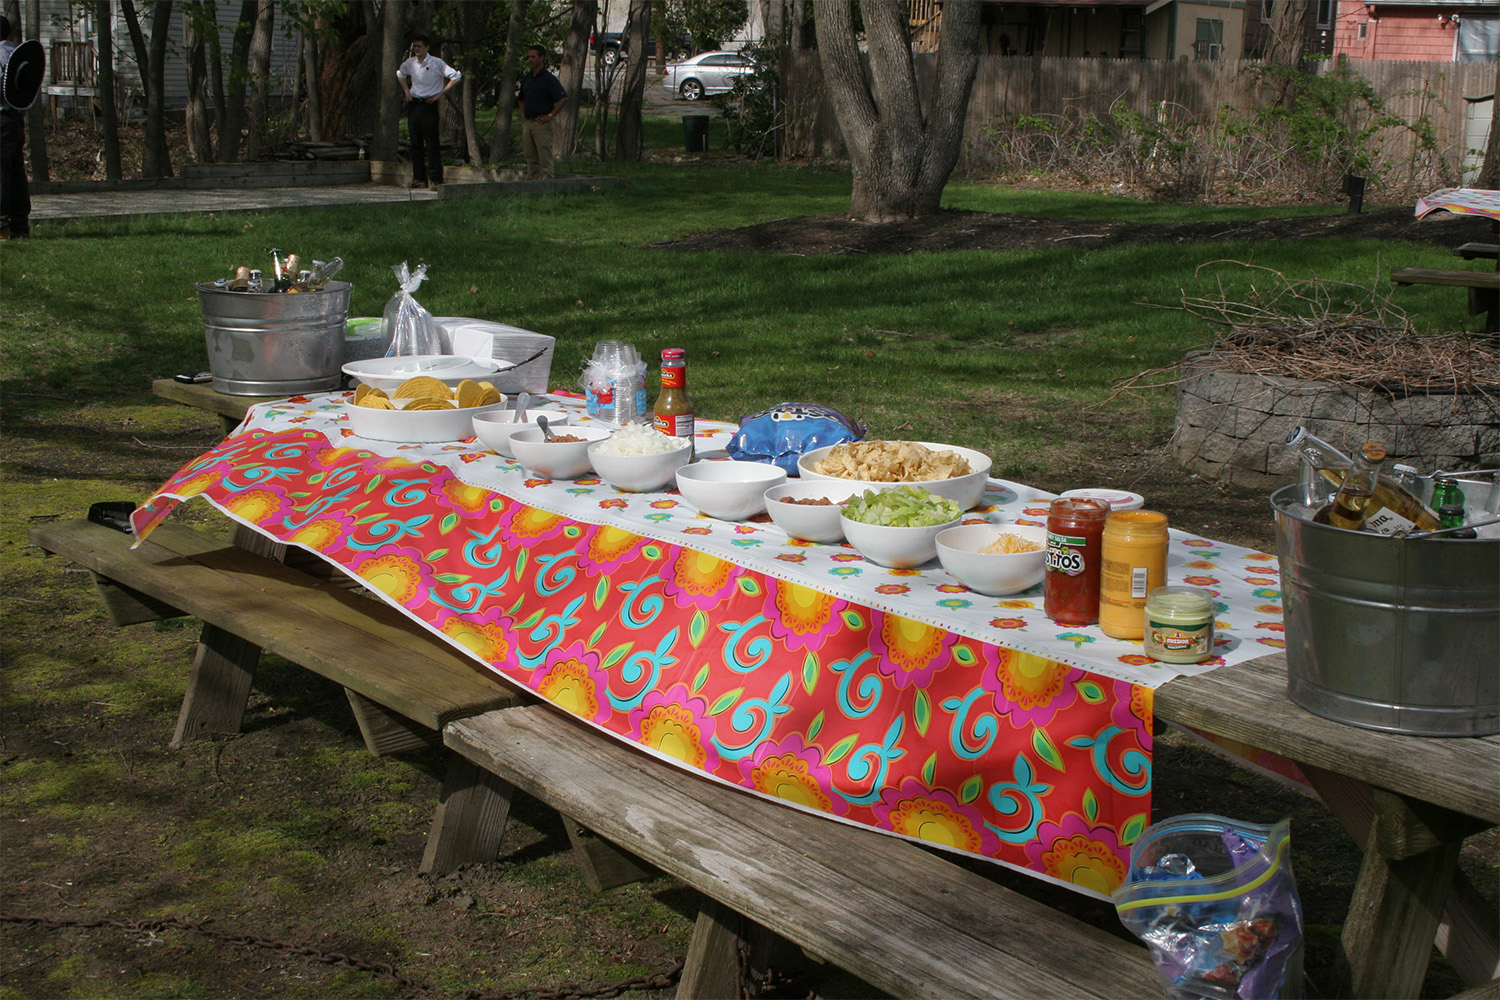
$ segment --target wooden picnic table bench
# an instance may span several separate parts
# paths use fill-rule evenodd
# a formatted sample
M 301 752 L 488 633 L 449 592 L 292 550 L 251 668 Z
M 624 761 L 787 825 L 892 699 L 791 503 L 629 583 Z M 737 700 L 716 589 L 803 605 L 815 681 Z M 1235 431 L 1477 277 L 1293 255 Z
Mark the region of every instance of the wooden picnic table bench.
M 376 756 L 441 744 L 440 730 L 448 721 L 516 703 L 520 696 L 495 675 L 439 641 L 385 604 L 198 530 L 168 523 L 161 525 L 133 552 L 131 535 L 79 519 L 31 526 L 30 541 L 91 571 L 113 622 L 119 626 L 190 615 L 205 622 L 171 745 L 210 735 L 239 732 L 260 653 L 271 652 L 342 685 L 368 750 Z M 450 762 L 422 861 L 422 871 L 441 873 L 463 863 L 494 860 L 508 811 L 508 790 L 455 754 Z
M 754 967 L 777 936 L 899 998 L 1159 997 L 1160 981 L 1144 948 L 1014 892 L 913 843 L 771 802 L 662 762 L 594 732 L 548 705 L 500 709 L 447 725 L 445 742 L 471 761 L 581 822 L 604 838 L 697 889 L 704 897 L 677 997 L 738 997 L 743 953 Z
M 1454 249 L 1453 254 L 1466 260 L 1477 259 L 1486 259 L 1495 260 L 1500 259 L 1500 245 L 1492 243 L 1472 242 L 1466 242 Z
M 1500 332 L 1500 272 L 1412 268 L 1402 268 L 1392 275 L 1392 282 L 1398 287 L 1420 284 L 1459 287 L 1468 289 L 1468 310 L 1470 315 L 1486 314 L 1485 332 L 1490 333 Z

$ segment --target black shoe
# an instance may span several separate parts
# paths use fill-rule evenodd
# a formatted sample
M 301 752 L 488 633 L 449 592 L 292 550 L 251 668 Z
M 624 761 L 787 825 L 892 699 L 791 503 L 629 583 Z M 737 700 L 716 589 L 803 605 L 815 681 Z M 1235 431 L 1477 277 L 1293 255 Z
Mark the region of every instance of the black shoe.
M 429 186 L 425 180 L 414 180 L 407 186 L 411 189 L 425 188 Z

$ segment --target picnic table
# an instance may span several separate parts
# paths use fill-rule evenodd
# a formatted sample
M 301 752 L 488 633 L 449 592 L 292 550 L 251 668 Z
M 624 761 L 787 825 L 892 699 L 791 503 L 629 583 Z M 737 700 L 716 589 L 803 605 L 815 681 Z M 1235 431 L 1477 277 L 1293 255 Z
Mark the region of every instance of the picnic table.
M 1500 331 L 1500 253 L 1496 244 L 1467 242 L 1454 249 L 1454 254 L 1466 260 L 1475 259 L 1496 260 L 1496 268 L 1485 271 L 1415 268 L 1403 268 L 1392 276 L 1392 282 L 1398 286 L 1423 284 L 1459 287 L 1468 291 L 1470 315 L 1486 314 L 1484 332 L 1493 334 Z M 1500 235 L 1500 191 L 1469 188 L 1447 188 L 1429 194 L 1416 201 L 1415 213 L 1419 219 L 1438 211 L 1484 217 L 1491 220 L 1493 230 Z
M 440 738 L 471 766 L 450 770 L 442 804 L 458 833 L 434 832 L 450 859 L 494 856 L 512 787 L 521 787 L 577 819 L 568 829 L 592 855 L 595 884 L 615 884 L 637 863 L 663 867 L 706 893 L 688 994 L 713 995 L 712 968 L 734 967 L 739 944 L 765 926 L 899 995 L 983 995 L 955 969 L 966 962 L 1017 976 L 1016 993 L 1138 994 L 1151 985 L 1138 960 L 1083 926 L 1064 921 L 1056 933 L 1091 950 L 1097 981 L 1030 978 L 1047 949 L 1018 964 L 1015 941 L 993 942 L 1000 929 L 1053 918 L 890 835 L 942 845 L 1101 895 L 1117 885 L 1129 844 L 1148 820 L 1153 726 L 1174 722 L 1228 744 L 1293 760 L 1366 852 L 1345 939 L 1342 996 L 1417 996 L 1434 936 L 1470 983 L 1497 975 L 1495 918 L 1453 872 L 1463 838 L 1500 821 L 1500 739 L 1436 740 L 1369 732 L 1312 717 L 1286 700 L 1274 558 L 1185 536 L 1176 577 L 1223 580 L 1229 634 L 1219 661 L 1154 684 L 1148 660 L 1081 630 L 1032 629 L 1039 613 L 1024 598 L 985 608 L 937 571 L 894 571 L 863 591 L 848 584 L 859 557 L 774 542 L 774 526 L 685 523 L 702 534 L 665 533 L 676 502 L 659 495 L 638 506 L 585 484 L 516 483 L 515 470 L 472 474 L 487 462 L 468 445 L 423 450 L 348 439 L 336 397 L 298 398 L 256 410 L 236 435 L 168 483 L 166 495 L 208 497 L 263 554 L 334 568 L 386 598 L 353 602 L 332 583 L 287 583 L 321 595 L 329 616 L 360 633 L 361 661 L 387 662 L 403 679 L 373 679 L 297 645 L 298 615 L 279 604 L 251 623 L 203 597 L 220 577 L 267 591 L 269 573 L 170 539 L 171 524 L 147 533 L 148 560 L 56 526 L 39 543 L 88 563 L 136 622 L 186 604 L 208 623 L 177 736 L 239 724 L 222 710 L 225 676 L 242 704 L 260 645 L 279 643 L 297 661 L 358 687 L 366 741 Z M 958 908 L 932 927 L 912 920 L 909 883 L 873 885 L 841 867 L 803 871 L 794 856 L 816 841 L 822 853 L 881 859 L 943 889 L 925 905 Z M 161 380 L 157 393 L 232 418 L 255 402 Z M 492 567 L 488 578 L 463 578 L 416 529 L 435 514 L 470 564 Z M 990 502 L 1033 517 L 1047 494 L 992 480 Z M 328 518 L 270 516 L 278 498 L 333 495 L 352 498 L 314 510 Z M 709 835 L 654 811 L 680 817 L 707 808 L 724 829 L 684 857 L 683 845 Z M 865 785 L 836 787 L 815 775 L 843 758 Z M 160 495 L 140 512 L 137 530 L 155 527 L 177 501 Z M 423 677 L 466 694 L 435 708 L 423 702 Z M 794 572 L 733 558 L 755 540 Z M 795 739 L 767 739 L 771 721 L 788 716 L 807 720 Z M 848 910 L 818 910 L 859 898 L 871 923 L 844 927 Z M 792 814 L 763 800 L 780 796 L 841 821 Z M 485 592 L 510 575 L 542 599 Z M 1007 702 L 1009 719 L 972 710 L 980 693 Z M 743 873 L 774 854 L 787 870 L 754 880 Z M 352 556 L 315 558 L 336 536 L 357 543 Z M 976 794 L 941 795 L 928 786 L 977 784 Z M 609 777 L 596 787 L 578 777 L 583 761 Z M 434 645 L 470 662 L 460 670 L 427 650 Z M 619 691 L 597 682 L 610 669 L 630 683 Z M 726 429 L 709 426 L 699 450 L 709 451 Z M 895 942 L 881 924 L 921 929 Z M 359 534 L 359 525 L 378 524 L 386 542 Z M 155 577 L 130 576 L 147 560 Z M 737 913 L 753 926 L 726 930 Z M 541 701 L 568 708 L 567 721 Z

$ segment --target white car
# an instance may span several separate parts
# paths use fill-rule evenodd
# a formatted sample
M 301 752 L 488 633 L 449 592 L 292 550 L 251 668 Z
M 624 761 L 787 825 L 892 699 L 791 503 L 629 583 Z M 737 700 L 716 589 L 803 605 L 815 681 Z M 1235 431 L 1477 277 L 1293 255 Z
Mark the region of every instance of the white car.
M 754 63 L 741 53 L 716 51 L 700 54 L 684 61 L 666 64 L 662 87 L 685 100 L 695 101 L 707 95 L 724 93 L 730 90 L 736 77 L 754 72 Z

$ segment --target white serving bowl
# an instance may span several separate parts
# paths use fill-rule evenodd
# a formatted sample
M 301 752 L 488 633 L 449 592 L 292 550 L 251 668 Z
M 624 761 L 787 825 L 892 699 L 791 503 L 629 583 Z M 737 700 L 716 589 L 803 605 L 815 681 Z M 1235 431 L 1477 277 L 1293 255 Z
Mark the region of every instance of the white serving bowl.
M 768 463 L 736 461 L 700 461 L 683 466 L 676 471 L 675 477 L 678 489 L 682 496 L 703 513 L 716 518 L 734 521 L 745 520 L 766 509 L 765 491 L 786 482 L 786 471 Z
M 935 494 L 955 500 L 966 511 L 980 502 L 992 465 L 991 458 L 975 450 L 953 445 L 925 442 L 914 442 L 934 451 L 951 451 L 959 453 L 967 460 L 972 470 L 970 474 L 945 480 L 917 481 L 911 483 Z M 858 484 L 859 488 L 880 490 L 905 484 L 897 482 L 873 482 L 826 475 L 815 471 L 812 466 L 826 457 L 835 445 L 806 452 L 799 458 L 798 466 L 802 480 L 826 480 Z
M 691 461 L 692 442 L 686 439 L 676 439 L 681 441 L 680 447 L 671 452 L 647 454 L 613 454 L 601 450 L 607 442 L 600 441 L 589 444 L 588 453 L 592 466 L 601 479 L 620 490 L 628 492 L 650 492 L 659 490 L 675 481 L 676 472 Z
M 511 434 L 528 427 L 536 427 L 536 419 L 538 415 L 546 416 L 551 427 L 567 426 L 569 419 L 568 412 L 561 410 L 527 408 L 526 413 L 527 421 L 519 423 L 514 421 L 514 412 L 508 408 L 489 408 L 482 414 L 476 414 L 473 424 L 473 430 L 480 441 L 492 450 L 507 458 L 515 458 L 510 441 Z
M 587 472 L 591 466 L 588 450 L 590 444 L 608 437 L 610 432 L 607 428 L 587 426 L 570 426 L 557 429 L 554 433 L 583 438 L 577 442 L 549 442 L 544 439 L 542 429 L 534 425 L 514 432 L 509 439 L 516 460 L 528 471 L 539 477 L 553 480 L 578 478 Z
M 866 560 L 891 568 L 913 568 L 932 561 L 937 557 L 936 538 L 938 534 L 959 524 L 960 519 L 932 526 L 914 527 L 869 524 L 840 516 L 846 539 Z
M 1046 530 L 1045 526 L 974 524 L 948 528 L 936 537 L 937 555 L 944 569 L 972 591 L 988 596 L 1003 596 L 1019 593 L 1041 583 L 1045 572 Z M 991 543 L 1002 533 L 1008 533 L 1042 545 L 1037 551 L 1021 553 L 986 553 L 978 551 Z
M 772 520 L 791 537 L 821 543 L 831 543 L 843 540 L 845 536 L 841 515 L 843 502 L 861 489 L 853 485 L 831 481 L 821 480 L 806 482 L 788 482 L 765 491 L 766 509 Z M 807 505 L 782 502 L 787 499 L 826 499 L 832 502 L 828 505 Z
M 473 418 L 494 411 L 505 405 L 500 403 L 482 407 L 414 411 L 375 409 L 346 403 L 346 408 L 351 428 L 356 435 L 367 439 L 401 443 L 437 443 L 462 441 L 474 436 Z M 398 407 L 404 407 L 410 400 L 391 400 Z

